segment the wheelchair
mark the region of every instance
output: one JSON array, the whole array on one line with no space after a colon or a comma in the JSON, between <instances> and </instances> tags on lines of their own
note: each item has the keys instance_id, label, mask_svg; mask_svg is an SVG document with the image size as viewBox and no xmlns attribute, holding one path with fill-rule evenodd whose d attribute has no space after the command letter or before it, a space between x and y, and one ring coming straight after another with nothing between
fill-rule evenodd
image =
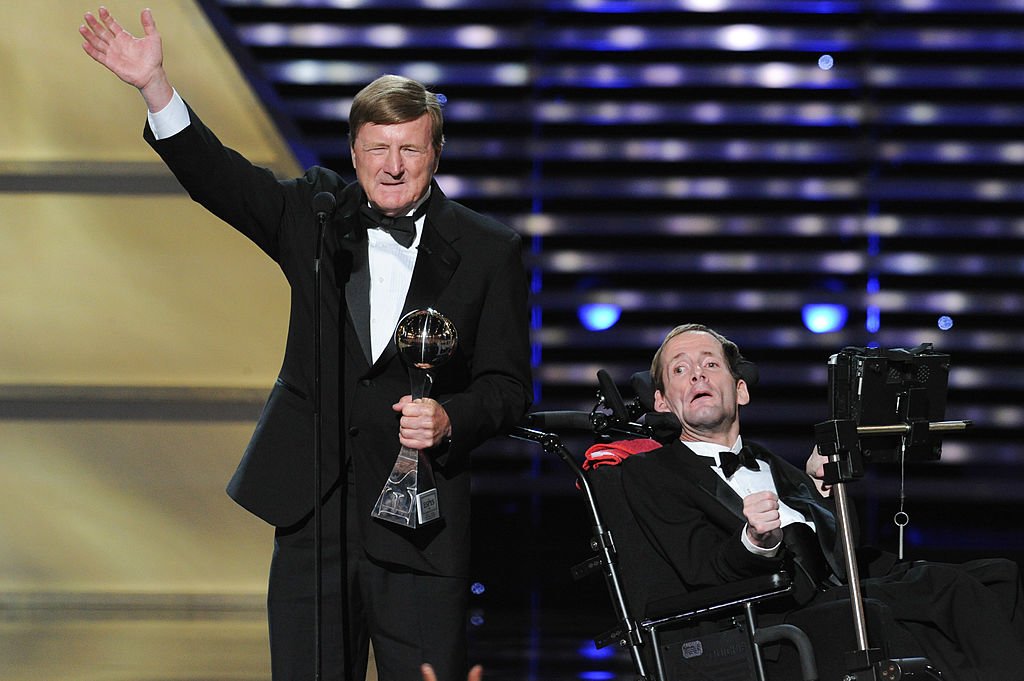
<instances>
[{"instance_id":1,"label":"wheelchair","mask_svg":"<svg viewBox=\"0 0 1024 681\"><path fill-rule=\"evenodd\" d=\"M791 603L792 577L785 571L686 593L671 567L655 552L631 514L622 492L620 463L625 457L657 447L678 435L678 423L672 416L653 413L653 390L646 372L637 372L630 381L637 396L627 405L606 372L599 370L597 403L591 412L542 412L531 414L510 436L540 444L546 452L558 456L573 473L586 502L591 526L590 546L595 555L572 568L573 578L580 579L600 571L604 575L617 626L594 637L597 648L614 645L629 651L636 681L774 681L940 680L943 676L924 658L887 659L889 643L901 636L885 604L872 599L862 599L873 649L884 658L861 672L848 672L857 666L854 625L850 616L850 601L842 598L787 615L787 620L759 627L758 614L784 612ZM596 443L581 461L565 446L561 436L573 432L593 433ZM749 385L757 382L757 368L751 363L741 368Z\"/></svg>"}]
</instances>

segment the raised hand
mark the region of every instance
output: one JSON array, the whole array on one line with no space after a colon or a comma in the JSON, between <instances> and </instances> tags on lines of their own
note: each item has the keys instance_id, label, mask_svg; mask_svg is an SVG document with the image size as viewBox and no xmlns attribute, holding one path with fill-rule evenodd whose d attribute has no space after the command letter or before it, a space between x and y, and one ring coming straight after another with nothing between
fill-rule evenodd
<instances>
[{"instance_id":1,"label":"raised hand","mask_svg":"<svg viewBox=\"0 0 1024 681\"><path fill-rule=\"evenodd\" d=\"M164 107L172 96L172 90L163 68L163 52L161 38L150 10L146 9L140 14L144 35L138 39L121 26L106 7L99 7L98 16L88 13L84 15L85 23L79 27L79 32L85 40L82 47L86 53L116 75L123 81L138 88L142 93L151 111L156 111Z\"/></svg>"},{"instance_id":2,"label":"raised hand","mask_svg":"<svg viewBox=\"0 0 1024 681\"><path fill-rule=\"evenodd\" d=\"M828 458L819 454L816 445L810 455L805 465L805 471L814 481L820 493L824 496L830 496L831 486L824 482L825 473L824 466L829 462Z\"/></svg>"}]
</instances>

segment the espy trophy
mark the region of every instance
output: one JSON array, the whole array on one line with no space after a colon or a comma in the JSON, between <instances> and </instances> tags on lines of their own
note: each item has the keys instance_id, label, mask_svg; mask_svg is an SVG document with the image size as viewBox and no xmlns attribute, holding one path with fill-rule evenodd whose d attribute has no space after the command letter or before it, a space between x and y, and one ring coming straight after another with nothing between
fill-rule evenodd
<instances>
[{"instance_id":1,"label":"espy trophy","mask_svg":"<svg viewBox=\"0 0 1024 681\"><path fill-rule=\"evenodd\" d=\"M430 461L422 452L403 445L389 477L371 513L372 517L413 528L437 519L441 515ZM445 363L455 351L458 341L456 328L449 319L437 311L428 308L410 312L401 318L396 328L395 339L398 350L410 371L411 395L414 400L428 397L433 383L431 370Z\"/></svg>"}]
</instances>

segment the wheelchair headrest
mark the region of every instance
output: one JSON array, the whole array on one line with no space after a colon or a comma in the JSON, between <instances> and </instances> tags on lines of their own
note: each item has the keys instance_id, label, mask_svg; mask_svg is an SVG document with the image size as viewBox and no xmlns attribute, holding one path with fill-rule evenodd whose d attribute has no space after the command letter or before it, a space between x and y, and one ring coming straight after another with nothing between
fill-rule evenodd
<instances>
[{"instance_id":1,"label":"wheelchair headrest","mask_svg":"<svg viewBox=\"0 0 1024 681\"><path fill-rule=\"evenodd\" d=\"M644 413L654 412L654 387L649 371L638 371L631 376L630 385ZM759 377L759 372L755 363L745 359L740 359L737 364L737 372L740 378L746 382L748 388L757 384Z\"/></svg>"}]
</instances>

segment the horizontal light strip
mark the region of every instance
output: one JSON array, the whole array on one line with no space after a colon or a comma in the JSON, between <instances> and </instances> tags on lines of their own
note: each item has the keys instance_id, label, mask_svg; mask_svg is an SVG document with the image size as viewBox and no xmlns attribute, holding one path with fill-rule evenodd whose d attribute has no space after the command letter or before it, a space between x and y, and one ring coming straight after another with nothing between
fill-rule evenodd
<instances>
[{"instance_id":1,"label":"horizontal light strip","mask_svg":"<svg viewBox=\"0 0 1024 681\"><path fill-rule=\"evenodd\" d=\"M853 15L862 13L865 8L863 0L219 0L221 5L239 7L286 7L316 9L385 9L418 8L434 10L482 9L527 11L531 10L570 11L585 13L714 12L760 12L832 15L840 14ZM897 13L920 14L931 12L970 13L1012 13L1020 10L1016 0L972 0L968 4L961 0L873 0L870 6L872 13Z\"/></svg>"},{"instance_id":2,"label":"horizontal light strip","mask_svg":"<svg viewBox=\"0 0 1024 681\"><path fill-rule=\"evenodd\" d=\"M267 77L274 81L300 85L364 85L385 73L399 74L419 81L429 86L437 83L485 85L495 87L524 87L530 83L528 66L524 63L510 62L451 64L424 61L402 62L363 62L331 60L296 60L268 62L263 67Z\"/></svg>"},{"instance_id":3,"label":"horizontal light strip","mask_svg":"<svg viewBox=\"0 0 1024 681\"><path fill-rule=\"evenodd\" d=\"M883 90L891 88L960 90L992 88L1017 90L1024 87L1024 73L1013 67L948 67L933 66L911 67L875 66L865 74L855 69L836 68L826 72L815 65L777 61L755 64L705 65L682 65L672 62L639 64L606 63L600 64L581 63L532 68L525 62L512 62L455 64L430 61L398 62L366 62L303 59L268 62L264 66L267 77L278 82L307 85L365 84L382 73L398 73L427 83L480 84L498 87L521 87L531 84L541 88L567 87L579 89L711 87L715 88L812 89L853 90L868 86Z\"/></svg>"},{"instance_id":4,"label":"horizontal light strip","mask_svg":"<svg viewBox=\"0 0 1024 681\"><path fill-rule=\"evenodd\" d=\"M886 348L912 348L924 343L932 343L936 351L951 354L954 367L967 366L984 358L987 353L1019 353L1020 335L1016 330L994 331L961 330L951 333L943 333L934 328L901 328L895 325L888 325L870 337L860 328L855 327L829 334L813 334L797 321L788 325L784 319L767 326L737 318L731 325L719 324L715 328L737 343L746 356L759 363L759 354L770 358L780 349L798 349L822 360L821 371L827 370L824 363L828 357L846 346L862 347L871 342ZM677 319L663 326L631 326L626 330L613 327L616 331L594 332L578 327L547 327L534 331L534 341L555 348L608 348L619 351L626 347L633 352L639 350L644 357L651 357L673 325L702 320L692 313L681 311ZM557 370L558 365L541 363L541 370ZM968 353L978 353L973 360ZM1007 383L1012 387L1020 385Z\"/></svg>"},{"instance_id":5,"label":"horizontal light strip","mask_svg":"<svg viewBox=\"0 0 1024 681\"><path fill-rule=\"evenodd\" d=\"M859 200L868 196L882 200L970 202L1024 202L1024 181L993 179L938 180L934 179L908 180L886 178L866 188L859 178L833 178L814 176L791 178L672 177L578 179L549 172L544 180L534 181L525 178L499 177L485 178L438 174L438 181L452 197L501 198L585 199L592 198L609 199L678 200L682 199L712 201L725 200L796 201L826 202Z\"/></svg>"},{"instance_id":6,"label":"horizontal light strip","mask_svg":"<svg viewBox=\"0 0 1024 681\"><path fill-rule=\"evenodd\" d=\"M822 302L842 304L852 309L863 309L870 305L877 306L883 313L911 311L915 314L980 315L1024 315L1024 292L1000 293L974 293L964 290L930 290L926 292L901 290L898 284L891 284L878 293L870 294L859 291L836 292L825 290L718 290L702 288L698 297L686 290L616 289L599 289L566 291L546 290L533 296L532 302L549 310L575 310L583 303L612 303L625 311L654 312L677 310L714 311L728 309L739 311L757 311L776 310L782 312L799 311L807 302Z\"/></svg>"},{"instance_id":7,"label":"horizontal light strip","mask_svg":"<svg viewBox=\"0 0 1024 681\"><path fill-rule=\"evenodd\" d=\"M949 39L952 49L977 49L1020 50L1024 34L1006 31L946 31L908 30L889 32L882 29L873 34L868 45L861 45L861 34L851 29L800 29L746 23L695 27L655 27L639 25L587 28L520 29L514 25L461 24L423 28L394 23L342 26L335 23L264 23L240 24L237 32L244 43L254 47L319 48L358 48L535 49L607 52L612 51L641 52L645 50L690 50L757 51L766 50L805 52L819 54L823 52L853 52L882 45L897 45L901 50L932 49L936 40Z\"/></svg>"},{"instance_id":8,"label":"horizontal light strip","mask_svg":"<svg viewBox=\"0 0 1024 681\"><path fill-rule=\"evenodd\" d=\"M458 25L424 28L394 23L353 26L344 26L334 23L259 23L239 25L238 32L243 43L253 47L322 48L342 47L395 49L410 48L420 49L435 48L476 50L522 48L530 39L527 31L482 24Z\"/></svg>"},{"instance_id":9,"label":"horizontal light strip","mask_svg":"<svg viewBox=\"0 0 1024 681\"><path fill-rule=\"evenodd\" d=\"M645 214L640 225L635 213L599 214L582 212L570 214L548 213L503 216L505 221L522 233L537 236L642 235L738 237L742 236L851 237L874 235L886 237L912 236L916 238L962 239L966 231L976 240L997 239L1024 239L1024 218L936 217L917 217L894 214L883 214L871 217L852 215L795 214L775 217L709 214Z\"/></svg>"},{"instance_id":10,"label":"horizontal light strip","mask_svg":"<svg viewBox=\"0 0 1024 681\"><path fill-rule=\"evenodd\" d=\"M551 251L529 255L530 265L551 273L619 273L640 272L650 275L657 273L692 272L707 274L747 274L788 273L854 275L871 271L884 275L919 276L967 276L978 278L1024 276L1024 260L1017 254L995 255L937 255L924 252L898 253L887 251L873 257L863 252L836 248L825 252L801 253L791 251L777 252L732 251L728 252L703 251L699 253L631 250L627 259L620 253L591 252L579 250L557 252Z\"/></svg>"},{"instance_id":11,"label":"horizontal light strip","mask_svg":"<svg viewBox=\"0 0 1024 681\"><path fill-rule=\"evenodd\" d=\"M694 102L672 102L629 98L598 101L574 101L570 98L531 102L450 98L445 107L445 118L452 121L476 121L490 123L497 121L515 121L548 124L569 124L593 126L679 124L707 127L742 125L772 127L784 126L849 128L870 123L890 125L904 125L922 128L947 126L1006 127L1015 142L1019 128L1024 125L1024 108L1006 104L939 104L921 101L867 108L856 103L837 104L814 99L797 102L765 101L762 94L753 94L743 102L705 100ZM352 98L327 98L292 100L287 104L290 114L301 118L347 120Z\"/></svg>"}]
</instances>

